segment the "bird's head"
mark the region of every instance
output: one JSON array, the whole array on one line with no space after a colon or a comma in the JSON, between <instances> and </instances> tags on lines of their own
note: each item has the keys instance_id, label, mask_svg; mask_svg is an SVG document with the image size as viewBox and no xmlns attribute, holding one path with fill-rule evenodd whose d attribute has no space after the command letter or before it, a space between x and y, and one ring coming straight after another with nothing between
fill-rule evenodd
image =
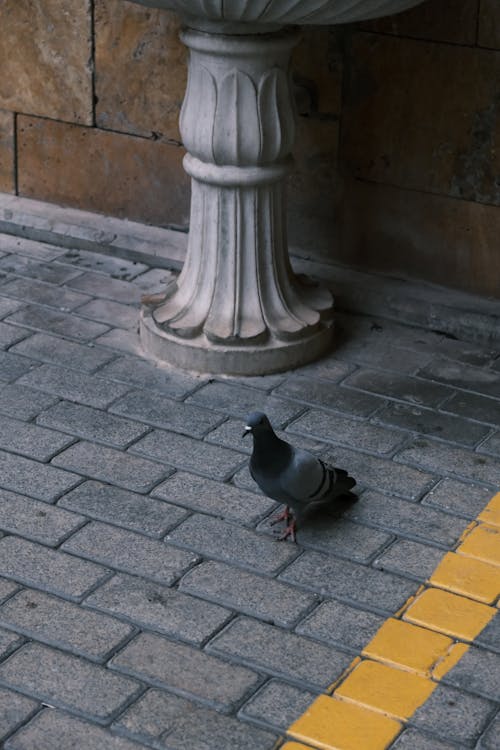
<instances>
[{"instance_id":1,"label":"bird's head","mask_svg":"<svg viewBox=\"0 0 500 750\"><path fill-rule=\"evenodd\" d=\"M271 430L272 432L272 428L268 418L264 413L260 412L252 412L248 417L246 423L243 435L243 437L250 433L255 434Z\"/></svg>"}]
</instances>

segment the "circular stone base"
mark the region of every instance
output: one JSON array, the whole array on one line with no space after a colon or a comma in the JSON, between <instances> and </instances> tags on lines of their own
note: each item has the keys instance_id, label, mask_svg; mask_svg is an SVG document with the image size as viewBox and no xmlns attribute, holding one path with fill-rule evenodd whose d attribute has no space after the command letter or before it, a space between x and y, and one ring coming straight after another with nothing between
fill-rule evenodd
<instances>
[{"instance_id":1,"label":"circular stone base","mask_svg":"<svg viewBox=\"0 0 500 750\"><path fill-rule=\"evenodd\" d=\"M164 362L179 368L207 373L234 375L264 375L296 368L316 359L330 348L333 338L333 321L325 322L320 330L302 339L288 342L273 340L264 345L242 346L225 346L212 343L203 335L190 339L178 337L159 328L151 315L151 309L143 306L140 316L140 339L145 352Z\"/></svg>"}]
</instances>

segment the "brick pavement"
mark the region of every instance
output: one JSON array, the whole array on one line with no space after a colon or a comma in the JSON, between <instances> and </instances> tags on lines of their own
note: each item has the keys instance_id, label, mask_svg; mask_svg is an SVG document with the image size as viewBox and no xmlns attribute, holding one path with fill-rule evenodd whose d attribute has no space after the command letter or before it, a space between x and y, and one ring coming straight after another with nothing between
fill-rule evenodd
<instances>
[{"instance_id":1,"label":"brick pavement","mask_svg":"<svg viewBox=\"0 0 500 750\"><path fill-rule=\"evenodd\" d=\"M213 378L178 372L142 359L136 329L139 294L167 274L139 263L0 236L0 741L7 750L83 748L193 750L270 750L284 743L284 731L335 681L381 626L425 581L500 486L500 351L394 323L338 314L338 341L334 354L297 372L258 378ZM248 446L240 437L245 414L262 407L288 439L346 467L359 479L360 501L341 517L313 522L298 532L298 545L276 543L268 521L276 506L258 492L247 471ZM475 639L475 645L443 680L391 747L395 750L497 749L499 745L500 619L498 614Z\"/></svg>"}]
</instances>

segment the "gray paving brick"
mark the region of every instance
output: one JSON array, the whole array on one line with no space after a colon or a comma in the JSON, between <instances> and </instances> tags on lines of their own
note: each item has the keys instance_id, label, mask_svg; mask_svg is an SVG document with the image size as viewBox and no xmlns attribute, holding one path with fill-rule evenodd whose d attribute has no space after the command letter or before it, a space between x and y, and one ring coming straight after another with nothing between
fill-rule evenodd
<instances>
[{"instance_id":1,"label":"gray paving brick","mask_svg":"<svg viewBox=\"0 0 500 750\"><path fill-rule=\"evenodd\" d=\"M499 427L500 425L500 403L495 399L466 392L457 392L442 406L442 410L463 417Z\"/></svg>"},{"instance_id":2,"label":"gray paving brick","mask_svg":"<svg viewBox=\"0 0 500 750\"><path fill-rule=\"evenodd\" d=\"M383 616L352 607L334 600L330 600L323 603L317 608L296 627L296 632L327 643L336 646L359 653L376 633L385 620Z\"/></svg>"},{"instance_id":3,"label":"gray paving brick","mask_svg":"<svg viewBox=\"0 0 500 750\"><path fill-rule=\"evenodd\" d=\"M212 517L196 513L188 518L167 535L166 539L177 545L197 551L204 556L250 568L253 571L264 573L275 573L296 556L298 552L296 545L278 543L274 540L238 525Z\"/></svg>"},{"instance_id":4,"label":"gray paving brick","mask_svg":"<svg viewBox=\"0 0 500 750\"><path fill-rule=\"evenodd\" d=\"M413 578L418 581L424 581L428 579L443 557L443 551L437 548L404 539L397 541L385 552L374 561L374 566L381 570L385 570Z\"/></svg>"},{"instance_id":5,"label":"gray paving brick","mask_svg":"<svg viewBox=\"0 0 500 750\"><path fill-rule=\"evenodd\" d=\"M50 465L40 463L21 456L5 452L0 450L0 487L47 502L52 502L63 493L74 487L81 480L77 475L54 467Z\"/></svg>"},{"instance_id":6,"label":"gray paving brick","mask_svg":"<svg viewBox=\"0 0 500 750\"><path fill-rule=\"evenodd\" d=\"M312 703L316 697L314 693L283 682L277 679L272 679L247 702L239 712L239 716L247 718L265 726L270 727L280 732L284 732Z\"/></svg>"},{"instance_id":7,"label":"gray paving brick","mask_svg":"<svg viewBox=\"0 0 500 750\"><path fill-rule=\"evenodd\" d=\"M118 351L122 353L133 354L140 356L142 352L139 336L138 332L123 329L113 328L95 339L95 343Z\"/></svg>"},{"instance_id":8,"label":"gray paving brick","mask_svg":"<svg viewBox=\"0 0 500 750\"><path fill-rule=\"evenodd\" d=\"M65 288L34 279L22 278L16 278L7 283L2 286L2 294L7 296L25 300L28 302L53 307L59 310L69 311L85 303L89 299L88 296Z\"/></svg>"},{"instance_id":9,"label":"gray paving brick","mask_svg":"<svg viewBox=\"0 0 500 750\"><path fill-rule=\"evenodd\" d=\"M438 740L434 737L424 734L413 728L409 728L397 739L396 743L392 746L392 750L456 750L456 745Z\"/></svg>"},{"instance_id":10,"label":"gray paving brick","mask_svg":"<svg viewBox=\"0 0 500 750\"><path fill-rule=\"evenodd\" d=\"M498 612L497 613L476 638L475 642L482 646L495 652L500 653L500 616Z\"/></svg>"},{"instance_id":11,"label":"gray paving brick","mask_svg":"<svg viewBox=\"0 0 500 750\"><path fill-rule=\"evenodd\" d=\"M139 321L139 305L135 307L111 300L105 299L96 299L90 301L78 308L78 315L105 323L106 325L125 329L137 329Z\"/></svg>"},{"instance_id":12,"label":"gray paving brick","mask_svg":"<svg viewBox=\"0 0 500 750\"><path fill-rule=\"evenodd\" d=\"M18 383L24 385L56 395L63 398L99 408L104 408L128 390L126 386L107 381L97 376L60 367L55 367L48 364L43 364L35 370L19 379Z\"/></svg>"},{"instance_id":13,"label":"gray paving brick","mask_svg":"<svg viewBox=\"0 0 500 750\"><path fill-rule=\"evenodd\" d=\"M323 513L307 520L299 526L297 533L298 543L303 547L310 548L348 558L358 562L369 562L372 557L392 539L391 535L384 532L369 528L342 518L336 518ZM271 533L277 533L271 530L285 527L271 527L268 521L264 521L259 528L264 529Z\"/></svg>"},{"instance_id":14,"label":"gray paving brick","mask_svg":"<svg viewBox=\"0 0 500 750\"><path fill-rule=\"evenodd\" d=\"M9 581L3 578L0 578L0 602L1 602L13 594L19 587L11 581Z\"/></svg>"},{"instance_id":15,"label":"gray paving brick","mask_svg":"<svg viewBox=\"0 0 500 750\"><path fill-rule=\"evenodd\" d=\"M167 368L143 358L126 355L118 358L101 370L100 374L104 377L133 385L145 390L155 390L173 398L181 399L204 381L203 376L190 375L176 370Z\"/></svg>"},{"instance_id":16,"label":"gray paving brick","mask_svg":"<svg viewBox=\"0 0 500 750\"><path fill-rule=\"evenodd\" d=\"M282 677L305 687L325 689L346 669L352 659L350 655L330 647L268 624L262 623L246 617L239 617L206 645L209 652L226 656L274 676Z\"/></svg>"},{"instance_id":17,"label":"gray paving brick","mask_svg":"<svg viewBox=\"0 0 500 750\"><path fill-rule=\"evenodd\" d=\"M113 353L97 348L92 345L79 343L43 333L35 333L11 349L14 353L26 355L35 360L39 360L52 364L56 364L66 367L75 367L86 372L93 372L113 358Z\"/></svg>"},{"instance_id":18,"label":"gray paving brick","mask_svg":"<svg viewBox=\"0 0 500 750\"><path fill-rule=\"evenodd\" d=\"M31 370L38 367L38 363L33 361L33 360L0 350L0 381L6 382L10 382L15 380Z\"/></svg>"},{"instance_id":19,"label":"gray paving brick","mask_svg":"<svg viewBox=\"0 0 500 750\"><path fill-rule=\"evenodd\" d=\"M489 431L488 427L456 417L439 413L429 409L397 403L391 403L375 415L374 420L378 423L394 426L407 430L472 447L485 438Z\"/></svg>"},{"instance_id":20,"label":"gray paving brick","mask_svg":"<svg viewBox=\"0 0 500 750\"><path fill-rule=\"evenodd\" d=\"M296 400L301 401L314 407L319 407L339 412L344 412L356 416L365 417L370 415L384 403L381 399L369 394L359 393L336 385L331 382L298 377L291 377L275 391L277 395Z\"/></svg>"},{"instance_id":21,"label":"gray paving brick","mask_svg":"<svg viewBox=\"0 0 500 750\"><path fill-rule=\"evenodd\" d=\"M436 407L452 394L452 390L442 385L426 380L393 373L365 369L356 371L343 382L343 386L368 392L422 406Z\"/></svg>"},{"instance_id":22,"label":"gray paving brick","mask_svg":"<svg viewBox=\"0 0 500 750\"><path fill-rule=\"evenodd\" d=\"M58 398L36 390L17 384L10 385L0 385L0 413L13 417L27 421L31 420L44 409L52 405L57 402Z\"/></svg>"},{"instance_id":23,"label":"gray paving brick","mask_svg":"<svg viewBox=\"0 0 500 750\"><path fill-rule=\"evenodd\" d=\"M60 548L81 557L89 559L112 568L151 579L167 585L171 584L200 558L196 555L167 545L160 541L151 539L130 531L96 521L92 521L66 541Z\"/></svg>"},{"instance_id":24,"label":"gray paving brick","mask_svg":"<svg viewBox=\"0 0 500 750\"><path fill-rule=\"evenodd\" d=\"M20 301L5 297L0 296L0 319L5 317L18 310L23 306L23 303Z\"/></svg>"},{"instance_id":25,"label":"gray paving brick","mask_svg":"<svg viewBox=\"0 0 500 750\"><path fill-rule=\"evenodd\" d=\"M352 419L316 410L311 410L287 427L287 433L290 432L318 438L327 442L361 449L376 453L388 453L396 449L405 439L404 433L379 427L358 419Z\"/></svg>"},{"instance_id":26,"label":"gray paving brick","mask_svg":"<svg viewBox=\"0 0 500 750\"><path fill-rule=\"evenodd\" d=\"M218 605L207 603L168 587L146 581L142 579L118 573L108 582L102 586L87 599L85 603L95 608L122 617L144 628L196 644L201 644L224 624L230 616L230 611Z\"/></svg>"},{"instance_id":27,"label":"gray paving brick","mask_svg":"<svg viewBox=\"0 0 500 750\"><path fill-rule=\"evenodd\" d=\"M41 414L36 423L64 432L101 443L105 443L118 448L125 448L131 443L147 432L147 428L142 426L131 420L125 419L87 406L66 401L61 401Z\"/></svg>"},{"instance_id":28,"label":"gray paving brick","mask_svg":"<svg viewBox=\"0 0 500 750\"><path fill-rule=\"evenodd\" d=\"M171 528L175 526L187 516L187 511L166 502L141 495L96 481L88 480L58 500L58 506L72 510L102 521L107 521L116 525L146 534L153 537L161 537Z\"/></svg>"},{"instance_id":29,"label":"gray paving brick","mask_svg":"<svg viewBox=\"0 0 500 750\"><path fill-rule=\"evenodd\" d=\"M109 572L101 566L85 560L80 560L70 555L21 539L11 536L0 539L0 575L10 578L23 584L44 590L74 600L78 600L99 583L109 576Z\"/></svg>"},{"instance_id":30,"label":"gray paving brick","mask_svg":"<svg viewBox=\"0 0 500 750\"><path fill-rule=\"evenodd\" d=\"M342 359L372 368L393 371L409 375L413 374L430 360L434 356L430 353L426 354L421 351L408 349L401 346L397 346L386 340L381 341L361 339L357 337L340 343L335 354Z\"/></svg>"},{"instance_id":31,"label":"gray paving brick","mask_svg":"<svg viewBox=\"0 0 500 750\"><path fill-rule=\"evenodd\" d=\"M113 736L108 730L73 717L59 711L48 708L40 713L5 743L5 750L56 750L69 750L69 748L83 748L89 750L140 750L145 747L125 738Z\"/></svg>"},{"instance_id":32,"label":"gray paving brick","mask_svg":"<svg viewBox=\"0 0 500 750\"><path fill-rule=\"evenodd\" d=\"M47 461L54 455L72 442L72 438L58 432L4 416L0 421L0 448L41 461Z\"/></svg>"},{"instance_id":33,"label":"gray paving brick","mask_svg":"<svg viewBox=\"0 0 500 750\"><path fill-rule=\"evenodd\" d=\"M231 475L246 458L241 454L231 450L208 444L190 437L167 431L154 430L133 445L128 451L162 461L176 468L190 470L211 478L223 480Z\"/></svg>"},{"instance_id":34,"label":"gray paving brick","mask_svg":"<svg viewBox=\"0 0 500 750\"><path fill-rule=\"evenodd\" d=\"M443 357L436 357L433 361L420 371L421 376L427 378L452 386L465 390L478 392L484 395L500 399L500 376L491 370L462 363L455 362Z\"/></svg>"},{"instance_id":35,"label":"gray paving brick","mask_svg":"<svg viewBox=\"0 0 500 750\"><path fill-rule=\"evenodd\" d=\"M472 647L464 654L456 665L442 678L444 682L468 692L472 692L500 703L500 654L470 646Z\"/></svg>"},{"instance_id":36,"label":"gray paving brick","mask_svg":"<svg viewBox=\"0 0 500 750\"><path fill-rule=\"evenodd\" d=\"M102 722L109 720L139 689L139 684L127 677L115 674L95 664L38 643L28 643L16 652L0 665L0 680L8 686L50 703L60 708L67 708Z\"/></svg>"},{"instance_id":37,"label":"gray paving brick","mask_svg":"<svg viewBox=\"0 0 500 750\"><path fill-rule=\"evenodd\" d=\"M165 290L166 284L173 280L175 275L173 272L162 268L150 268L148 270L133 279L132 283L142 293L158 293Z\"/></svg>"},{"instance_id":38,"label":"gray paving brick","mask_svg":"<svg viewBox=\"0 0 500 750\"><path fill-rule=\"evenodd\" d=\"M25 256L13 254L0 259L0 270L15 275L47 282L53 284L62 284L73 279L82 273L78 270L56 262L39 262Z\"/></svg>"},{"instance_id":39,"label":"gray paving brick","mask_svg":"<svg viewBox=\"0 0 500 750\"><path fill-rule=\"evenodd\" d=\"M423 705L419 707L410 719L410 723L418 728L434 733L441 739L448 741L462 743L468 746L472 745L482 732L492 715L495 704L480 697L466 694L440 683L435 690Z\"/></svg>"},{"instance_id":40,"label":"gray paving brick","mask_svg":"<svg viewBox=\"0 0 500 750\"><path fill-rule=\"evenodd\" d=\"M496 433L482 443L479 448L478 451L482 453L487 453L492 455L498 457L500 456L500 433L496 431Z\"/></svg>"},{"instance_id":41,"label":"gray paving brick","mask_svg":"<svg viewBox=\"0 0 500 750\"><path fill-rule=\"evenodd\" d=\"M286 373L276 373L276 374L256 376L239 376L235 378L228 377L223 379L236 385L244 385L260 389L266 391L270 391L282 383L286 377Z\"/></svg>"},{"instance_id":42,"label":"gray paving brick","mask_svg":"<svg viewBox=\"0 0 500 750\"><path fill-rule=\"evenodd\" d=\"M106 332L108 327L103 324L78 317L74 314L63 312L34 304L30 304L9 316L4 321L36 330L45 331L80 341L89 341Z\"/></svg>"},{"instance_id":43,"label":"gray paving brick","mask_svg":"<svg viewBox=\"0 0 500 750\"><path fill-rule=\"evenodd\" d=\"M0 688L0 741L8 734L14 731L20 725L25 722L36 709L38 704L33 700L5 688Z\"/></svg>"},{"instance_id":44,"label":"gray paving brick","mask_svg":"<svg viewBox=\"0 0 500 750\"><path fill-rule=\"evenodd\" d=\"M77 277L68 281L66 285L74 289L85 293L91 296L112 300L125 304L138 306L140 301L141 293L136 284L136 279L132 282L104 276L104 275L90 271L79 272ZM168 274L168 271L163 272Z\"/></svg>"},{"instance_id":45,"label":"gray paving brick","mask_svg":"<svg viewBox=\"0 0 500 750\"><path fill-rule=\"evenodd\" d=\"M30 334L30 331L19 327L0 322L0 349L7 349L16 343L20 341Z\"/></svg>"},{"instance_id":46,"label":"gray paving brick","mask_svg":"<svg viewBox=\"0 0 500 750\"><path fill-rule=\"evenodd\" d=\"M113 404L110 411L116 414L126 415L132 419L138 420L157 427L200 438L209 430L220 422L220 416L214 413L196 406L172 400L157 392L142 390L134 390Z\"/></svg>"},{"instance_id":47,"label":"gray paving brick","mask_svg":"<svg viewBox=\"0 0 500 750\"><path fill-rule=\"evenodd\" d=\"M331 596L342 601L380 612L394 614L415 591L415 583L385 572L371 569L359 564L334 558L315 551L307 551L295 561L280 575L280 579L293 583L326 596Z\"/></svg>"},{"instance_id":48,"label":"gray paving brick","mask_svg":"<svg viewBox=\"0 0 500 750\"><path fill-rule=\"evenodd\" d=\"M258 684L259 676L245 667L233 665L185 644L176 643L152 634L141 633L110 661L113 667L185 697L194 698L223 711L228 711L239 702Z\"/></svg>"},{"instance_id":49,"label":"gray paving brick","mask_svg":"<svg viewBox=\"0 0 500 750\"><path fill-rule=\"evenodd\" d=\"M0 607L0 623L17 632L34 639L75 653L97 661L105 660L113 650L134 631L130 626L107 615L87 610L77 605L34 590L24 590L19 592Z\"/></svg>"},{"instance_id":50,"label":"gray paving brick","mask_svg":"<svg viewBox=\"0 0 500 750\"><path fill-rule=\"evenodd\" d=\"M372 491L366 491L357 502L348 509L345 514L350 519L382 528L402 536L407 536L421 541L439 544L445 547L452 547L458 540L464 529L464 524L463 520L429 507L388 496Z\"/></svg>"},{"instance_id":51,"label":"gray paving brick","mask_svg":"<svg viewBox=\"0 0 500 750\"><path fill-rule=\"evenodd\" d=\"M264 496L264 494L250 475L248 462L246 462L233 476L231 480L234 485L238 488L244 490ZM279 506L275 503L275 507Z\"/></svg>"},{"instance_id":52,"label":"gray paving brick","mask_svg":"<svg viewBox=\"0 0 500 750\"><path fill-rule=\"evenodd\" d=\"M153 496L201 512L239 521L251 525L269 513L276 504L268 498L236 488L228 484L218 482L182 471L178 471L152 491Z\"/></svg>"},{"instance_id":53,"label":"gray paving brick","mask_svg":"<svg viewBox=\"0 0 500 750\"><path fill-rule=\"evenodd\" d=\"M59 247L50 244L5 234L0 234L0 249L5 252L29 256L41 261L50 261L63 255L65 250Z\"/></svg>"},{"instance_id":54,"label":"gray paving brick","mask_svg":"<svg viewBox=\"0 0 500 750\"><path fill-rule=\"evenodd\" d=\"M445 511L471 519L475 519L490 499L492 494L491 490L482 486L462 482L452 479L445 478L436 485L422 500L422 505L430 505Z\"/></svg>"},{"instance_id":55,"label":"gray paving brick","mask_svg":"<svg viewBox=\"0 0 500 750\"><path fill-rule=\"evenodd\" d=\"M272 750L276 743L276 735L240 722L233 718L196 705L184 699L155 690L150 690L120 718L115 726L138 738L144 738L154 746L174 750Z\"/></svg>"},{"instance_id":56,"label":"gray paving brick","mask_svg":"<svg viewBox=\"0 0 500 750\"><path fill-rule=\"evenodd\" d=\"M52 546L56 546L67 536L84 523L84 517L63 509L57 508L40 501L30 499L14 493L0 490L0 528L5 531L25 537Z\"/></svg>"},{"instance_id":57,"label":"gray paving brick","mask_svg":"<svg viewBox=\"0 0 500 750\"><path fill-rule=\"evenodd\" d=\"M339 382L342 380L355 369L354 365L341 361L337 358L338 354L338 349L334 354L329 356L328 355L310 364L300 367L295 370L296 374L306 377L310 376L328 380L335 382Z\"/></svg>"},{"instance_id":58,"label":"gray paving brick","mask_svg":"<svg viewBox=\"0 0 500 750\"><path fill-rule=\"evenodd\" d=\"M360 453L341 447L327 450L323 456L324 460L338 467L346 469L356 479L358 483L370 487L375 490L401 496L411 500L416 500L435 483L436 477L430 473L411 467L396 463L390 460Z\"/></svg>"},{"instance_id":59,"label":"gray paving brick","mask_svg":"<svg viewBox=\"0 0 500 750\"><path fill-rule=\"evenodd\" d=\"M110 448L83 441L72 446L55 457L52 463L63 468L78 472L86 476L114 484L138 492L146 492L168 474L169 469L158 463Z\"/></svg>"},{"instance_id":60,"label":"gray paving brick","mask_svg":"<svg viewBox=\"0 0 500 750\"><path fill-rule=\"evenodd\" d=\"M291 627L298 618L314 605L316 598L297 589L272 579L262 577L219 562L207 561L187 573L182 579L179 586L180 590L223 605L248 615L285 627Z\"/></svg>"},{"instance_id":61,"label":"gray paving brick","mask_svg":"<svg viewBox=\"0 0 500 750\"><path fill-rule=\"evenodd\" d=\"M19 647L23 642L23 638L17 633L15 633L0 627L0 659L4 659L9 653ZM1 705L1 690L0 692L0 707ZM0 721L1 723L1 716Z\"/></svg>"},{"instance_id":62,"label":"gray paving brick","mask_svg":"<svg viewBox=\"0 0 500 750\"><path fill-rule=\"evenodd\" d=\"M301 411L303 407L275 397L255 388L240 386L230 382L210 382L191 396L187 401L222 412L226 416L230 415L240 417L244 420L250 412L257 410L264 411L276 428L282 426L290 419Z\"/></svg>"},{"instance_id":63,"label":"gray paving brick","mask_svg":"<svg viewBox=\"0 0 500 750\"><path fill-rule=\"evenodd\" d=\"M489 725L478 746L482 750L498 750L498 738L500 735L500 711L496 716L491 724Z\"/></svg>"},{"instance_id":64,"label":"gray paving brick","mask_svg":"<svg viewBox=\"0 0 500 750\"><path fill-rule=\"evenodd\" d=\"M438 472L442 475L450 475L481 482L495 486L500 485L500 461L492 457L471 452L461 448L449 446L426 439L418 439L398 454L396 460L415 465L429 470Z\"/></svg>"},{"instance_id":65,"label":"gray paving brick","mask_svg":"<svg viewBox=\"0 0 500 750\"><path fill-rule=\"evenodd\" d=\"M144 264L94 252L76 249L72 249L64 253L60 258L60 261L81 268L87 269L108 275L114 278L125 280L131 280L148 269Z\"/></svg>"}]
</instances>

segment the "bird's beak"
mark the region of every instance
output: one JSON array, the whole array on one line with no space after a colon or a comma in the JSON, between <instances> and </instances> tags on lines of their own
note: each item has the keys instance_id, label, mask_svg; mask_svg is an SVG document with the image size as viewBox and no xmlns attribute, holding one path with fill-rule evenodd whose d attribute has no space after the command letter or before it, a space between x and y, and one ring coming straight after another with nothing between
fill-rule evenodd
<instances>
[{"instance_id":1,"label":"bird's beak","mask_svg":"<svg viewBox=\"0 0 500 750\"><path fill-rule=\"evenodd\" d=\"M246 425L244 429L244 431L242 435L242 439L244 437L252 431L252 428L248 425Z\"/></svg>"}]
</instances>

